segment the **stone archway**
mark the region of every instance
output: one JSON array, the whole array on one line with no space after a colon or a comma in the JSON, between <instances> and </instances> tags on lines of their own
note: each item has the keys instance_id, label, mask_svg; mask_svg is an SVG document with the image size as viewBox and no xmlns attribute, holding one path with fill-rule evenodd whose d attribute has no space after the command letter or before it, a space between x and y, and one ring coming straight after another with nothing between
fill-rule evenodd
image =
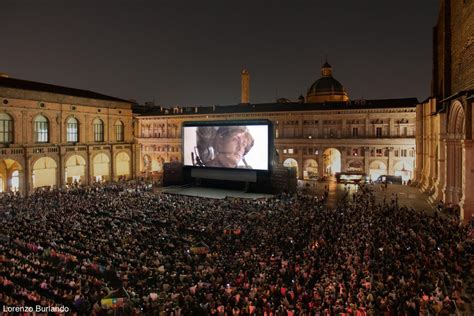
<instances>
[{"instance_id":1,"label":"stone archway","mask_svg":"<svg viewBox=\"0 0 474 316\"><path fill-rule=\"evenodd\" d=\"M122 178L129 179L130 177L130 161L131 161L130 157L128 153L123 151L119 153L118 153L115 158L115 173L116 177L120 177Z\"/></svg>"},{"instance_id":2,"label":"stone archway","mask_svg":"<svg viewBox=\"0 0 474 316\"><path fill-rule=\"evenodd\" d=\"M306 159L303 164L303 179L307 180L308 179L314 179L318 178L318 164L316 160L312 159Z\"/></svg>"},{"instance_id":3,"label":"stone archway","mask_svg":"<svg viewBox=\"0 0 474 316\"><path fill-rule=\"evenodd\" d=\"M110 176L110 171L109 173L110 165L110 160L108 156L104 153L99 153L94 156L93 161L93 165L92 172L93 180L98 182L103 181L108 181Z\"/></svg>"},{"instance_id":4,"label":"stone archway","mask_svg":"<svg viewBox=\"0 0 474 316\"><path fill-rule=\"evenodd\" d=\"M465 171L464 164L463 141L465 138L465 113L461 102L455 101L451 106L449 111L447 131L446 154L446 160L447 164L446 171L447 183L445 200L449 203L459 204L463 198Z\"/></svg>"},{"instance_id":5,"label":"stone archway","mask_svg":"<svg viewBox=\"0 0 474 316\"><path fill-rule=\"evenodd\" d=\"M84 183L85 178L86 166L86 160L81 156L76 154L71 156L66 160L65 169L65 183L69 184L78 183Z\"/></svg>"},{"instance_id":6,"label":"stone archway","mask_svg":"<svg viewBox=\"0 0 474 316\"><path fill-rule=\"evenodd\" d=\"M373 181L377 180L380 176L385 175L387 175L387 166L384 162L377 160L370 162L370 164L369 175L371 180Z\"/></svg>"},{"instance_id":7,"label":"stone archway","mask_svg":"<svg viewBox=\"0 0 474 316\"><path fill-rule=\"evenodd\" d=\"M55 160L49 157L42 157L37 160L33 165L32 174L32 180L33 188L48 187L53 187L57 185L56 177L57 173L57 164Z\"/></svg>"},{"instance_id":8,"label":"stone archway","mask_svg":"<svg viewBox=\"0 0 474 316\"><path fill-rule=\"evenodd\" d=\"M334 176L336 173L341 172L341 153L338 149L334 148L328 148L324 150L323 154L323 158L324 174L328 176Z\"/></svg>"},{"instance_id":9,"label":"stone archway","mask_svg":"<svg viewBox=\"0 0 474 316\"><path fill-rule=\"evenodd\" d=\"M283 162L283 166L294 169L295 171L295 177L298 178L298 164L296 160L292 158L288 158Z\"/></svg>"},{"instance_id":10,"label":"stone archway","mask_svg":"<svg viewBox=\"0 0 474 316\"><path fill-rule=\"evenodd\" d=\"M395 164L393 168L395 177L396 176L400 176L402 177L402 181L407 181L413 178L413 162L409 161L400 161Z\"/></svg>"},{"instance_id":11,"label":"stone archway","mask_svg":"<svg viewBox=\"0 0 474 316\"><path fill-rule=\"evenodd\" d=\"M0 160L0 192L14 191L18 191L20 188L20 173L23 169L19 162L15 160L11 159Z\"/></svg>"}]
</instances>

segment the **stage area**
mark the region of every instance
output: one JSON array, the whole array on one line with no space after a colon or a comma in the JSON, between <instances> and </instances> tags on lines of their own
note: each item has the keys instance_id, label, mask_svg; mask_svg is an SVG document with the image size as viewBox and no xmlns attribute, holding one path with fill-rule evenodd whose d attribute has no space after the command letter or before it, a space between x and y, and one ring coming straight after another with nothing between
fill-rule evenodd
<instances>
[{"instance_id":1,"label":"stage area","mask_svg":"<svg viewBox=\"0 0 474 316\"><path fill-rule=\"evenodd\" d=\"M170 186L166 187L160 188L156 191L171 194L175 194L191 196L196 196L208 198L219 199L224 199L227 197L238 198L253 199L271 198L273 195L269 194L253 193L249 193L242 191L232 190L228 190L216 188L203 187L183 186Z\"/></svg>"}]
</instances>

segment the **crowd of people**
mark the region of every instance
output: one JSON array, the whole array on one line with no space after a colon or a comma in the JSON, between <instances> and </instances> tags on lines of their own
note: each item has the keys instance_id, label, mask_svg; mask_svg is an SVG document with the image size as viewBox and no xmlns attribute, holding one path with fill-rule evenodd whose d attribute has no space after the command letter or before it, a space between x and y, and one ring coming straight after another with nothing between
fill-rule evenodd
<instances>
[{"instance_id":1,"label":"crowd of people","mask_svg":"<svg viewBox=\"0 0 474 316\"><path fill-rule=\"evenodd\" d=\"M357 194L345 199L335 208L327 207L323 197L284 194L261 200L229 199L222 200L154 193L141 183L117 183L35 193L27 197L11 194L0 195L0 271L0 302L7 306L66 306L78 314L106 315L110 313L158 315L416 315L422 314L449 315L469 305L470 278L472 267L472 229L454 217L436 213L432 215L398 206L396 197L377 206L370 186L362 187ZM105 297L114 298L110 304L105 304Z\"/></svg>"}]
</instances>

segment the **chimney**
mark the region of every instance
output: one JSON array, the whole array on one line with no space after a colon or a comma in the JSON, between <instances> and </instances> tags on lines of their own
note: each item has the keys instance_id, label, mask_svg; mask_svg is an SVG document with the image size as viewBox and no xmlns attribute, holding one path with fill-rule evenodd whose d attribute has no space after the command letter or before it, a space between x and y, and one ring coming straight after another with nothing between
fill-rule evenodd
<instances>
[{"instance_id":1,"label":"chimney","mask_svg":"<svg viewBox=\"0 0 474 316\"><path fill-rule=\"evenodd\" d=\"M249 104L249 82L250 78L249 73L247 69L243 69L241 73L241 104Z\"/></svg>"}]
</instances>

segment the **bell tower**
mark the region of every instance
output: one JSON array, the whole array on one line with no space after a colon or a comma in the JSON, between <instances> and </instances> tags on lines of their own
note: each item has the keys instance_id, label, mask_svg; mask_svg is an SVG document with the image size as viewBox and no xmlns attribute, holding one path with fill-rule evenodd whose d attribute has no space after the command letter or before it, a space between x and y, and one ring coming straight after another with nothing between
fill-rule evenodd
<instances>
[{"instance_id":1,"label":"bell tower","mask_svg":"<svg viewBox=\"0 0 474 316\"><path fill-rule=\"evenodd\" d=\"M250 103L249 98L249 85L250 77L249 73L247 69L243 69L241 73L241 104L248 104Z\"/></svg>"}]
</instances>

